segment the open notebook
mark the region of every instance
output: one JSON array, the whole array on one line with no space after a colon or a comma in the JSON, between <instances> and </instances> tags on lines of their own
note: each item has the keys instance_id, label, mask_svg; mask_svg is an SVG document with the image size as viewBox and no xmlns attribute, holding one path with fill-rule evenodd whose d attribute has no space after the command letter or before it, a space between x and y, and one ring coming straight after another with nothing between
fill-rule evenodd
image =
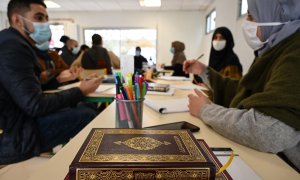
<instances>
[{"instance_id":1,"label":"open notebook","mask_svg":"<svg viewBox=\"0 0 300 180\"><path fill-rule=\"evenodd\" d=\"M151 108L158 112L163 114L166 113L173 113L182 112L186 112L189 110L188 107L188 99L187 97L185 98L170 99L168 100L165 99L161 100L155 100L145 99L144 103Z\"/></svg>"}]
</instances>

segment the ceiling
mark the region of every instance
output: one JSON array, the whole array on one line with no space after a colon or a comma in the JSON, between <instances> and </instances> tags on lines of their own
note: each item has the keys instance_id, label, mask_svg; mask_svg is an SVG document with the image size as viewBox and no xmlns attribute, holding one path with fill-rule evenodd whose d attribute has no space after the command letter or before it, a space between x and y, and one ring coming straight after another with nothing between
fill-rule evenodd
<instances>
[{"instance_id":1,"label":"ceiling","mask_svg":"<svg viewBox=\"0 0 300 180\"><path fill-rule=\"evenodd\" d=\"M139 0L51 0L53 1L62 7L58 9L48 9L49 12L56 11L142 11L140 10L170 11L176 10L177 11L195 11L204 10L215 0L161 0L162 7L157 8L153 8L140 7ZM10 0L0 0L0 11L6 11L7 5Z\"/></svg>"}]
</instances>

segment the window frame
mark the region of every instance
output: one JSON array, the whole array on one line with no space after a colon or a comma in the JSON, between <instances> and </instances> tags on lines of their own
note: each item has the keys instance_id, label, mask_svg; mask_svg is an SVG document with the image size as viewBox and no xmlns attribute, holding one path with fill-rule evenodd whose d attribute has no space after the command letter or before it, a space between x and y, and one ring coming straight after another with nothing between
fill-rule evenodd
<instances>
[{"instance_id":1,"label":"window frame","mask_svg":"<svg viewBox=\"0 0 300 180\"><path fill-rule=\"evenodd\" d=\"M215 13L217 15L216 9L212 9L206 16L206 17L205 21L206 19L205 33L208 34L212 33L216 28L216 20L214 20L215 22L215 26L213 29L211 26L211 21L212 23L211 18L213 13ZM210 18L210 22L209 20L208 22L208 18ZM209 24L207 23L209 22ZM209 30L208 28L209 26ZM216 19L216 16L215 17Z\"/></svg>"},{"instance_id":2,"label":"window frame","mask_svg":"<svg viewBox=\"0 0 300 180\"><path fill-rule=\"evenodd\" d=\"M122 53L121 49L122 41L121 34L123 33L120 31L124 30L154 30L156 31L155 42L155 49L154 47L155 52L155 56L150 56L154 64L155 63L156 63L158 55L158 50L157 52L158 44L158 31L156 27L155 28L147 27L89 27L87 28L83 28L83 43L88 45L86 41L86 37L87 39L85 32L87 30L93 30L97 31L106 30L119 30L120 32L120 36L119 43L120 50L119 53L115 52L114 53L119 57L123 56ZM100 35L102 36L104 42L105 41L106 41L104 36L101 33ZM141 47L142 49L144 48L142 47ZM104 46L105 48L105 43ZM135 50L135 47L134 48Z\"/></svg>"},{"instance_id":3,"label":"window frame","mask_svg":"<svg viewBox=\"0 0 300 180\"><path fill-rule=\"evenodd\" d=\"M239 0L239 3L238 8L239 6L238 11L238 18L241 18L246 16L247 15L247 11L243 13L242 14L243 4L244 6L243 1L247 7L248 5L246 0ZM248 7L247 8L248 10Z\"/></svg>"}]
</instances>

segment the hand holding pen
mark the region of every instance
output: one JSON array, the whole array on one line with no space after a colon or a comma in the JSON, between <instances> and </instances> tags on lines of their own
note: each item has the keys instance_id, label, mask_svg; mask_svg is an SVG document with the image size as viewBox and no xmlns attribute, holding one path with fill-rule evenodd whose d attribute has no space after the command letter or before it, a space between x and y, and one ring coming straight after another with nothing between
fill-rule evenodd
<instances>
[{"instance_id":1,"label":"hand holding pen","mask_svg":"<svg viewBox=\"0 0 300 180\"><path fill-rule=\"evenodd\" d=\"M195 74L198 75L202 73L206 68L207 66L198 60L202 57L203 57L203 54L201 55L196 59L190 60L186 60L183 65L183 71L188 74L189 73Z\"/></svg>"}]
</instances>

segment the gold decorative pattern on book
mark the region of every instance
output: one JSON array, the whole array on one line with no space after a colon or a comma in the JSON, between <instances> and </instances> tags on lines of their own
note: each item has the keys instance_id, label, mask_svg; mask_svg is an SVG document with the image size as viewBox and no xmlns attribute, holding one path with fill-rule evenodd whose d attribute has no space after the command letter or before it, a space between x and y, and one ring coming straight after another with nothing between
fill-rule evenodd
<instances>
[{"instance_id":1,"label":"gold decorative pattern on book","mask_svg":"<svg viewBox=\"0 0 300 180\"><path fill-rule=\"evenodd\" d=\"M186 161L193 162L207 162L201 151L198 149L194 142L189 135L185 130L181 131L175 130L147 130L147 134L164 135L169 135L174 137L172 138L178 137L182 142L182 146L179 146L182 152L185 146L186 153L182 155L180 154L158 154L136 153L132 154L130 153L108 154L104 154L98 153L99 148L105 134L109 134L130 135L130 134L135 135L144 134L143 130L114 129L110 129L102 130L98 129L95 130L79 160L79 162L188 162ZM178 145L177 143L177 148L179 148ZM165 141L164 144L166 146Z\"/></svg>"},{"instance_id":2,"label":"gold decorative pattern on book","mask_svg":"<svg viewBox=\"0 0 300 180\"><path fill-rule=\"evenodd\" d=\"M158 140L148 137L136 137L127 140L123 142L121 141L114 142L115 144L122 145L122 144L127 146L133 149L140 150L140 151L143 150L145 151L154 149L162 145L170 145L171 143L166 141L162 142Z\"/></svg>"},{"instance_id":3,"label":"gold decorative pattern on book","mask_svg":"<svg viewBox=\"0 0 300 180\"><path fill-rule=\"evenodd\" d=\"M206 180L210 178L210 169L208 168L182 169L184 168L164 168L153 170L154 169L144 168L135 169L129 168L114 168L113 170L108 168L78 168L77 171L76 180L110 180L123 179L127 180L140 179L170 179L191 180L195 179L200 180Z\"/></svg>"}]
</instances>

